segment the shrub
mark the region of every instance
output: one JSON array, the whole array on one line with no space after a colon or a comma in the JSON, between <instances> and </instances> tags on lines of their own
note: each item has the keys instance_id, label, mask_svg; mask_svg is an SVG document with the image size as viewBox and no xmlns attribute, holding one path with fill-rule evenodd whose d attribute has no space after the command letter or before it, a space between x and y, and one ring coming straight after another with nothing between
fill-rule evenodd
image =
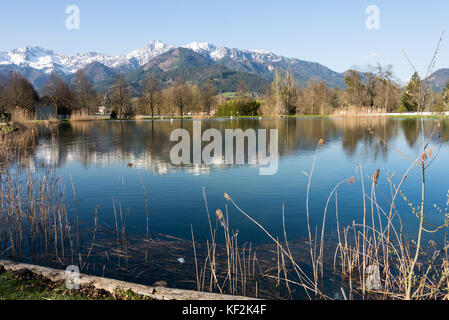
<instances>
[{"instance_id":1,"label":"shrub","mask_svg":"<svg viewBox=\"0 0 449 320\"><path fill-rule=\"evenodd\" d=\"M219 106L216 113L217 116L257 116L259 113L260 105L261 105L258 101L250 99L235 99L237 100L232 100L225 103Z\"/></svg>"}]
</instances>

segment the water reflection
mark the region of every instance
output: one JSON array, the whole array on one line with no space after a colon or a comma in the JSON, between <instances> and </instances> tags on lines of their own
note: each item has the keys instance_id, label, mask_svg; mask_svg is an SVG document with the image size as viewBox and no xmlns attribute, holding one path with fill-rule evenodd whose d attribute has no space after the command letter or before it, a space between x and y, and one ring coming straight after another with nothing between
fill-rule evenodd
<instances>
[{"instance_id":1,"label":"water reflection","mask_svg":"<svg viewBox=\"0 0 449 320\"><path fill-rule=\"evenodd\" d=\"M114 164L126 164L131 163L133 167L145 169L157 174L166 174L172 171L182 170L194 174L208 174L211 170L227 168L223 159L216 158L213 165L194 165L174 166L170 160L170 151L175 142L170 142L170 133L176 128L184 128L192 135L193 121L97 121L93 122L64 122L56 128L41 127L39 134L39 145L35 151L35 160L55 164L59 167L66 166L75 161L80 162L86 168L91 166L104 167ZM291 155L314 150L319 139L324 138L328 144L341 144L341 148L347 156L353 157L358 147L362 146L364 154L373 160L386 157L391 150L384 143L391 143L402 134L410 148L416 147L417 141L420 134L420 123L415 119L391 119L384 117L371 117L369 118L334 118L280 119L276 118L227 120L221 119L201 121L203 131L210 128L216 128L224 134L224 129L278 129L279 139L279 152L281 161ZM444 143L449 140L449 121L443 121L434 138L441 138ZM423 127L428 134L435 126L434 120L426 119Z\"/></svg>"}]
</instances>

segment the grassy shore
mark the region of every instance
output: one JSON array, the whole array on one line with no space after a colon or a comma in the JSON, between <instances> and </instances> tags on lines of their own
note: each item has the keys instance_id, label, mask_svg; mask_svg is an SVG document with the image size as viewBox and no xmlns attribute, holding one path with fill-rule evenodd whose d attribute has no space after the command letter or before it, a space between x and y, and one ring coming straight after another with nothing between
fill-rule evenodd
<instances>
[{"instance_id":1,"label":"grassy shore","mask_svg":"<svg viewBox=\"0 0 449 320\"><path fill-rule=\"evenodd\" d=\"M92 287L83 287L78 290L71 290L67 289L64 282L53 282L41 276L35 274L28 270L24 269L16 272L0 270L0 300L144 300L148 298L129 292L124 292L118 291L112 295L103 290L98 290Z\"/></svg>"},{"instance_id":2,"label":"grassy shore","mask_svg":"<svg viewBox=\"0 0 449 320\"><path fill-rule=\"evenodd\" d=\"M269 115L247 116L232 116L227 117L223 116L209 116L199 117L190 115L181 117L179 116L156 116L152 118L151 116L138 116L131 118L121 119L99 118L95 118L93 117L89 118L50 120L29 120L18 123L31 124L41 124L85 121L114 121L121 120L125 121L160 120L195 120L218 119L233 119L276 118L321 118L344 117L383 117L403 119L415 119L419 118L440 119L444 119L449 118L449 115L445 114L425 114L421 115L417 113L413 114L408 113L404 114L394 113L389 114L385 113L378 114L373 113L371 114L348 114L344 115L336 114L325 114L303 115ZM8 123L0 123L0 133L7 134L14 131L14 124Z\"/></svg>"}]
</instances>

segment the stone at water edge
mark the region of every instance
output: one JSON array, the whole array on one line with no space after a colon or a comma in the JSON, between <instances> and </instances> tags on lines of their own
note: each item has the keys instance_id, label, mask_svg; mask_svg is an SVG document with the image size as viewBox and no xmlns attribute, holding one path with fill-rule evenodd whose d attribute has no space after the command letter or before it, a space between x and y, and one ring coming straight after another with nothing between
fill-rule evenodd
<instances>
[{"instance_id":1,"label":"stone at water edge","mask_svg":"<svg viewBox=\"0 0 449 320\"><path fill-rule=\"evenodd\" d=\"M162 281L158 281L153 284L154 287L168 287L168 283L166 281L160 280Z\"/></svg>"}]
</instances>

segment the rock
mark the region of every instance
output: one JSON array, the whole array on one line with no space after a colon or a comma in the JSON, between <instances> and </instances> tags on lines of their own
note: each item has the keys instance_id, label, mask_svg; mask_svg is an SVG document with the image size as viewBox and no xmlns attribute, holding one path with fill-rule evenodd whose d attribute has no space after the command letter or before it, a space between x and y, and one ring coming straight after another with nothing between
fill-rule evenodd
<instances>
[{"instance_id":1,"label":"rock","mask_svg":"<svg viewBox=\"0 0 449 320\"><path fill-rule=\"evenodd\" d=\"M153 284L154 287L168 287L168 283L167 282L162 280L163 281L158 281Z\"/></svg>"}]
</instances>

